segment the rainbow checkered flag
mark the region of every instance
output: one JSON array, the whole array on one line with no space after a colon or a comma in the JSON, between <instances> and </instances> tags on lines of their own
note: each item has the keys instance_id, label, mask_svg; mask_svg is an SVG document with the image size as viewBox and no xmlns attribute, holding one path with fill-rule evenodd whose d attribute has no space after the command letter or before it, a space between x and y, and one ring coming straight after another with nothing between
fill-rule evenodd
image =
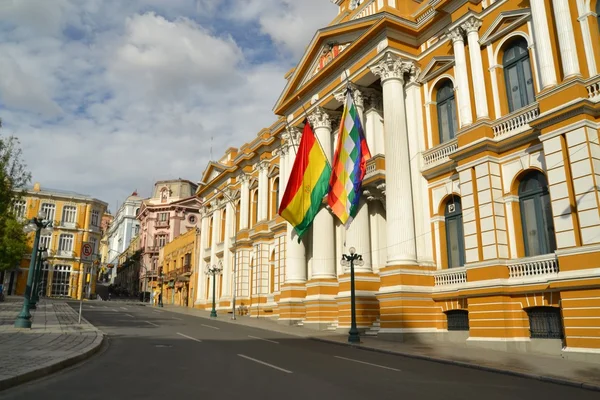
<instances>
[{"instance_id":1,"label":"rainbow checkered flag","mask_svg":"<svg viewBox=\"0 0 600 400\"><path fill-rule=\"evenodd\" d=\"M329 184L328 203L333 212L347 229L358 211L362 182L366 172L366 163L371 156L364 134L363 128L354 102L351 89L348 88L342 117L340 125L340 130Z\"/></svg>"}]
</instances>

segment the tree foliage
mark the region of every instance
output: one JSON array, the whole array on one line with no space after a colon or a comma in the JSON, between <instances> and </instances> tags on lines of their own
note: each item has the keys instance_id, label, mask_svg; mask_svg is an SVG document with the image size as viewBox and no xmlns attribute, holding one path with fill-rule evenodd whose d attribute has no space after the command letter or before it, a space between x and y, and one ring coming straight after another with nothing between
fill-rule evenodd
<instances>
[{"instance_id":1,"label":"tree foliage","mask_svg":"<svg viewBox=\"0 0 600 400\"><path fill-rule=\"evenodd\" d=\"M26 236L23 232L23 224L17 219L12 210L15 202L21 197L26 185L30 182L31 176L26 167L22 159L22 153L19 140L13 136L3 137L0 133L0 270L12 268L18 265L24 253L27 252Z\"/></svg>"}]
</instances>

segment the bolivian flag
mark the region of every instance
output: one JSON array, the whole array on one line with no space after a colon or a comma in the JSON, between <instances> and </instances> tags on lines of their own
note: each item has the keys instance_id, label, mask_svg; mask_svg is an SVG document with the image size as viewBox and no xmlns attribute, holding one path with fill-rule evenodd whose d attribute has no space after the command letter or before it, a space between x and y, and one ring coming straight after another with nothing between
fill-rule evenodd
<instances>
[{"instance_id":1,"label":"bolivian flag","mask_svg":"<svg viewBox=\"0 0 600 400\"><path fill-rule=\"evenodd\" d=\"M314 133L309 123L305 120L305 125L291 173L285 190L279 210L279 214L293 226L300 239L311 224L319 210L323 197L327 194L329 181L331 173L331 169L323 150Z\"/></svg>"}]
</instances>

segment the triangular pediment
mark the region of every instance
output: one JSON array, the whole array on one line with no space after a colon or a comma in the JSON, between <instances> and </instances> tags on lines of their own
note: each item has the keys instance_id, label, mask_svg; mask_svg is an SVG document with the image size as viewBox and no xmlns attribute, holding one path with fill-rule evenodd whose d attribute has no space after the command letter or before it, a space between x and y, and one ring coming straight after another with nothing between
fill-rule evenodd
<instances>
[{"instance_id":1,"label":"triangular pediment","mask_svg":"<svg viewBox=\"0 0 600 400\"><path fill-rule=\"evenodd\" d=\"M217 178L226 168L226 167L218 163L214 162L210 162L202 176L202 182L207 183L208 183Z\"/></svg>"},{"instance_id":2,"label":"triangular pediment","mask_svg":"<svg viewBox=\"0 0 600 400\"><path fill-rule=\"evenodd\" d=\"M455 61L453 56L441 56L437 57L434 57L427 65L421 73L417 79L421 82L427 82L442 74L447 71L455 65Z\"/></svg>"},{"instance_id":3,"label":"triangular pediment","mask_svg":"<svg viewBox=\"0 0 600 400\"><path fill-rule=\"evenodd\" d=\"M271 166L268 173L268 177L273 177L278 175L279 173L279 167L278 165L274 165L272 166Z\"/></svg>"},{"instance_id":4,"label":"triangular pediment","mask_svg":"<svg viewBox=\"0 0 600 400\"><path fill-rule=\"evenodd\" d=\"M316 75L336 58L352 43L348 42L346 43L330 43L323 45L317 53L317 57L312 61L312 63L304 77L300 83L300 87L305 85L312 77Z\"/></svg>"},{"instance_id":5,"label":"triangular pediment","mask_svg":"<svg viewBox=\"0 0 600 400\"><path fill-rule=\"evenodd\" d=\"M179 207L183 207L195 209L199 209L201 207L202 203L198 197L194 196L186 198L185 198L172 203L171 205Z\"/></svg>"},{"instance_id":6,"label":"triangular pediment","mask_svg":"<svg viewBox=\"0 0 600 400\"><path fill-rule=\"evenodd\" d=\"M508 11L500 13L491 25L481 37L479 42L483 46L487 45L504 36L519 26L520 26L530 18L530 9L520 9L518 10Z\"/></svg>"}]
</instances>

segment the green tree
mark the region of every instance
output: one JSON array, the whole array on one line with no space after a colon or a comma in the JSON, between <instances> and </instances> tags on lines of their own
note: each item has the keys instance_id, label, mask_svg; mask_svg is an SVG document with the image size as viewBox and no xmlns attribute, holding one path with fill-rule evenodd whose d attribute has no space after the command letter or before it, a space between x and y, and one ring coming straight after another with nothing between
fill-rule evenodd
<instances>
[{"instance_id":1,"label":"green tree","mask_svg":"<svg viewBox=\"0 0 600 400\"><path fill-rule=\"evenodd\" d=\"M18 265L23 256L27 251L27 238L23 231L23 225L16 217L12 211L14 203L22 196L26 185L30 182L31 176L27 170L22 158L22 152L19 141L15 136L3 137L0 134L0 270L12 268Z\"/></svg>"}]
</instances>

